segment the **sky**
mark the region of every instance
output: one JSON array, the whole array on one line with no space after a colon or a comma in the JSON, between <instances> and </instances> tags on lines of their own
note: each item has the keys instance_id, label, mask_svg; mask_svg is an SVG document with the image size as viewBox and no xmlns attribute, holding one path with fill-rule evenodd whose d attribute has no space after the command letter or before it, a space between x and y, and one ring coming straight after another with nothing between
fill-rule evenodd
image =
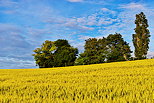
<instances>
[{"instance_id":1,"label":"sky","mask_svg":"<svg viewBox=\"0 0 154 103\"><path fill-rule=\"evenodd\" d=\"M110 34L119 33L123 36L124 40L128 42L132 50L134 49L132 42L132 36L135 32L134 31L135 25L134 23L135 19L135 15L141 13L139 12L144 12L148 21L151 38L150 36L150 42L149 46L150 46L148 53L148 57L154 56L154 35L153 37L154 29L154 1L152 0L0 0L0 69L15 69L34 68L38 68L35 63L35 61L32 55L34 53L33 50L41 46L42 43L46 40L55 41L58 39L67 39L72 46L78 48L79 52L83 52L84 48L85 40L89 38L99 38L106 37Z\"/></svg>"}]
</instances>

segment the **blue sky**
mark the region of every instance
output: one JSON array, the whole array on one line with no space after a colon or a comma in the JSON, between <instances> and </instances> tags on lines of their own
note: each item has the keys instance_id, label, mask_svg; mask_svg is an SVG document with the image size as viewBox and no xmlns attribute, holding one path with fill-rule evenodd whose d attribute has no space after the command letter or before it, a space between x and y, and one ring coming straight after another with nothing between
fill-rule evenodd
<instances>
[{"instance_id":1,"label":"blue sky","mask_svg":"<svg viewBox=\"0 0 154 103\"><path fill-rule=\"evenodd\" d=\"M0 68L5 69L9 68L12 69L17 68L15 69L24 68L38 68L35 66L35 62L32 56L33 50L41 45L45 40L49 40L54 41L58 39L67 39L71 45L78 48L81 53L84 49L83 48L85 39L92 38L92 37L99 38L105 37L109 34L112 34L116 32L122 34L124 39L130 44L132 51L134 48L132 42L132 34L134 33L135 23L134 25L135 15L141 12L144 12L148 20L149 24L149 29L151 34L150 41L151 39L150 45L149 43L150 48L148 52L148 57L154 56L154 45L153 47L154 37L153 35L154 31L154 9L153 4L154 6L154 1L150 0L0 0L0 48L1 46L0 53Z\"/></svg>"}]
</instances>

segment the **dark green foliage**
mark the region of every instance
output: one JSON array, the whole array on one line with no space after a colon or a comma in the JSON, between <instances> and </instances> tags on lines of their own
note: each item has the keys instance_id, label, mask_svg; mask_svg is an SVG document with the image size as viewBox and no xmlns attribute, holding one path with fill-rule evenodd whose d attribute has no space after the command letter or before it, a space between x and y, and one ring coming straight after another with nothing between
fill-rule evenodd
<instances>
[{"instance_id":1,"label":"dark green foliage","mask_svg":"<svg viewBox=\"0 0 154 103\"><path fill-rule=\"evenodd\" d=\"M146 18L146 17L142 11L141 13L136 15L136 21L135 19L136 28L134 29L136 34L131 35L133 36L133 42L135 49L135 55L136 59L145 59L147 54L147 52L149 48L148 44L149 44L150 41L149 36L150 38L150 33L148 29L147 28L149 27L148 22Z\"/></svg>"},{"instance_id":2,"label":"dark green foliage","mask_svg":"<svg viewBox=\"0 0 154 103\"><path fill-rule=\"evenodd\" d=\"M99 56L97 55L98 47L98 42L96 38L91 38L87 40L86 39L85 47L84 45L85 51L85 58L86 56L85 60L86 64L94 64L99 63Z\"/></svg>"},{"instance_id":3,"label":"dark green foliage","mask_svg":"<svg viewBox=\"0 0 154 103\"><path fill-rule=\"evenodd\" d=\"M125 41L123 39L121 34L117 34L117 33L115 34L111 34L106 38L103 37L102 39L91 38L87 40L86 41L85 45L85 49L84 53L81 53L76 61L76 63L77 65L92 64L107 62L111 62L122 61L130 60L131 55L132 51L131 52L129 44Z\"/></svg>"},{"instance_id":4,"label":"dark green foliage","mask_svg":"<svg viewBox=\"0 0 154 103\"><path fill-rule=\"evenodd\" d=\"M107 62L111 62L122 61L129 60L132 52L130 49L130 48L129 44L125 41L123 39L121 34L115 33L117 34L110 34L107 38L107 49L108 53L106 58L107 60Z\"/></svg>"},{"instance_id":5,"label":"dark green foliage","mask_svg":"<svg viewBox=\"0 0 154 103\"><path fill-rule=\"evenodd\" d=\"M60 39L56 41L55 40L55 44L57 48L57 49L54 54L56 55L54 55L55 57L54 56L55 65L56 67L65 66L69 66L74 65L74 61L76 60L76 57L78 53L78 49L76 48L71 47L67 40L64 40Z\"/></svg>"},{"instance_id":6,"label":"dark green foliage","mask_svg":"<svg viewBox=\"0 0 154 103\"><path fill-rule=\"evenodd\" d=\"M105 50L105 45L104 47L105 42L104 44L103 39L98 40L95 38L88 38L90 39L86 40L85 47L84 45L85 50L83 54L82 52L76 61L76 64L79 65L90 64L103 63L105 59L105 55L103 51Z\"/></svg>"},{"instance_id":7,"label":"dark green foliage","mask_svg":"<svg viewBox=\"0 0 154 103\"><path fill-rule=\"evenodd\" d=\"M35 61L36 59L36 64L41 68L57 67L64 66L69 66L74 65L74 62L78 53L78 49L76 48L71 47L67 40L58 39L58 40L54 42L46 40L48 41L45 41L41 46L41 48L38 48L34 50L35 54L33 54Z\"/></svg>"},{"instance_id":8,"label":"dark green foliage","mask_svg":"<svg viewBox=\"0 0 154 103\"><path fill-rule=\"evenodd\" d=\"M62 66L70 66L74 65L74 61L76 60L76 57L78 53L78 49L76 48L71 47L67 47L63 46L64 47L59 47L61 48L56 50L58 51L55 52L55 60L54 58L55 62L55 66L59 67Z\"/></svg>"},{"instance_id":9,"label":"dark green foliage","mask_svg":"<svg viewBox=\"0 0 154 103\"><path fill-rule=\"evenodd\" d=\"M57 48L60 48L65 46L66 47L71 47L67 40L59 39L56 41L55 40L55 44Z\"/></svg>"}]
</instances>

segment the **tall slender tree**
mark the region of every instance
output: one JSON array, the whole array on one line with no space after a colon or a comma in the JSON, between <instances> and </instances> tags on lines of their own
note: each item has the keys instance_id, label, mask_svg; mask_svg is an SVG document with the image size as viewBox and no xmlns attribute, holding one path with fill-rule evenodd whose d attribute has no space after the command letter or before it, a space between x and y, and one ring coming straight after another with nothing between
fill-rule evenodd
<instances>
[{"instance_id":1,"label":"tall slender tree","mask_svg":"<svg viewBox=\"0 0 154 103\"><path fill-rule=\"evenodd\" d=\"M149 36L150 38L150 33L148 29L149 25L148 24L148 20L147 20L145 15L142 11L140 14L136 14L136 21L135 19L136 28L133 30L135 30L135 34L132 35L133 39L133 43L135 48L135 53L134 51L136 59L145 59L147 54L147 52L149 48L149 46L148 46L150 41Z\"/></svg>"}]
</instances>

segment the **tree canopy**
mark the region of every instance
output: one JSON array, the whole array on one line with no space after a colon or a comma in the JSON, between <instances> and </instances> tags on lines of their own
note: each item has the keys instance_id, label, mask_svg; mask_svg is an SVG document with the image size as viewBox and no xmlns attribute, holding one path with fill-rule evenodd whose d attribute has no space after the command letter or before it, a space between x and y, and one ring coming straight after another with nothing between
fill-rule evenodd
<instances>
[{"instance_id":1,"label":"tree canopy","mask_svg":"<svg viewBox=\"0 0 154 103\"><path fill-rule=\"evenodd\" d=\"M131 52L130 47L128 43L123 39L121 34L116 33L114 34L110 34L107 38L107 49L108 53L106 58L108 62L109 62L124 61L129 60L131 56L132 50Z\"/></svg>"},{"instance_id":2,"label":"tree canopy","mask_svg":"<svg viewBox=\"0 0 154 103\"><path fill-rule=\"evenodd\" d=\"M46 40L41 46L41 47L34 50L35 54L33 54L35 60L37 65L41 68L60 67L58 66L69 66L74 65L74 62L78 53L78 49L71 46L70 45L67 40L59 39L58 40L53 42L54 41L50 41Z\"/></svg>"},{"instance_id":3,"label":"tree canopy","mask_svg":"<svg viewBox=\"0 0 154 103\"><path fill-rule=\"evenodd\" d=\"M112 62L121 61L130 60L131 55L132 51L131 52L129 44L125 41L123 39L121 34L115 33L116 34L111 34L106 38L103 37L102 39L90 38L86 40L84 48L85 48L85 51L78 56L80 57L76 60L76 64L82 65L83 64L93 64L107 62Z\"/></svg>"},{"instance_id":4,"label":"tree canopy","mask_svg":"<svg viewBox=\"0 0 154 103\"><path fill-rule=\"evenodd\" d=\"M142 11L140 14L136 14L136 21L135 19L136 28L133 30L135 30L135 34L132 35L133 39L133 43L135 48L135 55L136 59L145 59L147 54L147 52L149 48L148 44L149 44L150 41L149 36L150 38L150 33L148 29L149 25L148 24L148 19L147 21L146 17Z\"/></svg>"}]
</instances>

